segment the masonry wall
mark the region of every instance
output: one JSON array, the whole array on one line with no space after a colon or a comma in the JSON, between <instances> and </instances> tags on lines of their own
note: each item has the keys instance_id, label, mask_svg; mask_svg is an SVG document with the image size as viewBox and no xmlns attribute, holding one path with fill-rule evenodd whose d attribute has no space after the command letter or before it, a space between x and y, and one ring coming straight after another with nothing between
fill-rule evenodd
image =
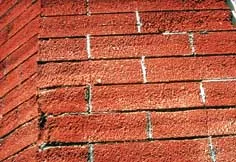
<instances>
[{"instance_id":1,"label":"masonry wall","mask_svg":"<svg viewBox=\"0 0 236 162\"><path fill-rule=\"evenodd\" d=\"M54 162L64 161L69 162L126 162L138 162L143 161L152 162L236 162L236 69L236 30L231 21L232 15L229 7L224 0L187 0L161 1L163 0L144 1L134 0L130 1L118 0L93 0L87 1L63 0L4 0L0 4L0 161L7 162L43 161Z\"/></svg>"}]
</instances>

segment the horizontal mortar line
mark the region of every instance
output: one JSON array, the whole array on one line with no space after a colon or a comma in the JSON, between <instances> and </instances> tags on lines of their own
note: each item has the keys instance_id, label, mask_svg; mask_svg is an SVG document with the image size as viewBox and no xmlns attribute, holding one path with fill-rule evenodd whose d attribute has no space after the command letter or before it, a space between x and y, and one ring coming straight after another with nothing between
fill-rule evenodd
<instances>
[{"instance_id":1,"label":"horizontal mortar line","mask_svg":"<svg viewBox=\"0 0 236 162\"><path fill-rule=\"evenodd\" d=\"M218 8L212 9L208 8L210 9L183 9L185 10L179 9L174 9L158 10L142 10L138 9L140 13L145 13L156 12L160 13L167 12L199 12L216 11L230 11L230 9L226 9ZM120 11L114 12L94 12L90 11L90 16L97 15L106 15L123 14L131 14L135 12L136 11L135 9L132 11L127 11L121 12L123 11L119 12ZM85 13L73 14L65 14L61 15L63 14L49 15L43 15L43 13L42 12L40 16L43 18L48 17L59 17L66 16L64 17L69 16L87 16L86 11Z\"/></svg>"},{"instance_id":2,"label":"horizontal mortar line","mask_svg":"<svg viewBox=\"0 0 236 162\"><path fill-rule=\"evenodd\" d=\"M177 108L164 108L142 109L124 110L105 111L94 111L89 114L89 113L85 111L83 112L66 112L55 114L49 113L51 114L46 114L46 117L53 118L57 117L70 116L74 116L78 115L81 116L96 115L100 115L125 114L133 114L150 112L155 113L172 113L170 112L176 113L192 111L199 110L205 111L210 110L223 110L232 109L236 109L236 105L227 105L223 106L206 106L208 107L203 106L184 108L179 107Z\"/></svg>"},{"instance_id":3,"label":"horizontal mortar line","mask_svg":"<svg viewBox=\"0 0 236 162\"><path fill-rule=\"evenodd\" d=\"M7 23L9 24L5 24L7 25L1 28L0 27L0 31L8 25L10 24L17 19L25 12L27 12L27 11L30 7L34 5L34 3L32 3L32 4L28 6L25 10L22 11L19 15L9 22ZM8 14L10 11L10 9L7 11L8 13L6 13L6 15L4 15L0 16L0 20L1 19ZM13 7L13 8L18 5L19 5L19 2L17 2ZM38 16L40 15L40 13L37 15L35 16ZM32 19L33 20L35 17L32 18Z\"/></svg>"},{"instance_id":4,"label":"horizontal mortar line","mask_svg":"<svg viewBox=\"0 0 236 162\"><path fill-rule=\"evenodd\" d=\"M93 58L87 59L89 58L81 59L67 59L47 60L38 60L37 63L41 65L49 63L77 63L89 61L111 61L128 60L140 60L141 54L140 56L128 57L122 57L104 58ZM228 54L196 54L194 57L193 55L189 53L190 54L168 55L167 55L145 56L145 59L151 59L174 58L195 58L212 57L218 57L227 56L231 57L236 56L236 53Z\"/></svg>"},{"instance_id":5,"label":"horizontal mortar line","mask_svg":"<svg viewBox=\"0 0 236 162\"><path fill-rule=\"evenodd\" d=\"M28 25L37 18L38 15L32 19L24 25L15 33L10 37L9 37L7 41L4 42L1 46L2 46L8 42L10 39L11 41L11 37L12 38L21 31ZM37 32L37 34L38 34L38 33Z\"/></svg>"},{"instance_id":6,"label":"horizontal mortar line","mask_svg":"<svg viewBox=\"0 0 236 162\"><path fill-rule=\"evenodd\" d=\"M39 116L37 116L23 123L16 127L12 130L6 134L1 137L0 136L0 140L3 140L14 133L21 128L29 124L36 119L38 119ZM2 118L1 120L3 120Z\"/></svg>"},{"instance_id":7,"label":"horizontal mortar line","mask_svg":"<svg viewBox=\"0 0 236 162\"><path fill-rule=\"evenodd\" d=\"M27 102L33 98L37 96L35 94L29 98L25 100L21 103L14 107L14 108L7 112L2 115L3 117L10 113L14 111L20 106L22 105L26 102ZM3 105L3 107L4 107L4 106Z\"/></svg>"},{"instance_id":8,"label":"horizontal mortar line","mask_svg":"<svg viewBox=\"0 0 236 162\"><path fill-rule=\"evenodd\" d=\"M171 33L180 33L182 35L183 32L186 32L186 34L191 32L195 34L198 33L203 34L219 32L236 32L236 29L217 29L213 30L203 29L202 30L198 30L196 31L192 30L182 31L171 31L165 30L167 31L161 32L140 32L142 33L135 32L131 33L117 34L90 34L91 38L95 37L99 37L120 36L133 36L138 35L136 36L143 35L165 35L169 36L165 33L168 31L171 35ZM69 35L63 36L40 36L40 33L39 35L39 39L42 40L56 39L73 38L86 38L86 34L82 35L78 35L70 36ZM135 25L134 26L135 28Z\"/></svg>"},{"instance_id":9,"label":"horizontal mortar line","mask_svg":"<svg viewBox=\"0 0 236 162\"><path fill-rule=\"evenodd\" d=\"M27 57L21 62L18 64L16 65L18 66L16 66L6 73L5 73L3 77L0 78L0 81L5 78L13 71L23 64L27 61L34 56L37 56L35 55L39 52L37 51L33 53ZM1 61L0 63L1 65Z\"/></svg>"},{"instance_id":10,"label":"horizontal mortar line","mask_svg":"<svg viewBox=\"0 0 236 162\"><path fill-rule=\"evenodd\" d=\"M23 84L28 80L32 78L36 73L37 75L37 72L34 72L34 73L29 76L29 77L22 81L17 85L5 93L4 95L0 96L0 99L4 98L6 96L17 88Z\"/></svg>"},{"instance_id":11,"label":"horizontal mortar line","mask_svg":"<svg viewBox=\"0 0 236 162\"><path fill-rule=\"evenodd\" d=\"M36 146L36 142L33 143L28 145L18 151L13 154L12 154L5 158L1 160L0 161L1 162L2 162L17 155L18 154L34 146Z\"/></svg>"},{"instance_id":12,"label":"horizontal mortar line","mask_svg":"<svg viewBox=\"0 0 236 162\"><path fill-rule=\"evenodd\" d=\"M160 138L145 139L129 140L119 140L107 141L103 141L81 142L49 142L45 144L44 143L44 147L48 147L47 146L51 148L53 147L74 146L82 146L92 144L98 145L113 144L131 143L136 143L151 142L155 142L173 141L171 142L178 141L186 141L206 139L207 140L209 136L207 135L204 135L200 136L196 136L182 137L178 137ZM232 137L236 137L236 134L227 134L225 135L212 135L212 138L219 138Z\"/></svg>"},{"instance_id":13,"label":"horizontal mortar line","mask_svg":"<svg viewBox=\"0 0 236 162\"><path fill-rule=\"evenodd\" d=\"M6 60L8 56L12 55L13 53L19 49L24 45L25 45L25 43L29 41L31 39L36 36L38 36L38 33L35 34L27 40L22 44L15 49L4 57L1 61L0 59L0 63L1 63ZM0 46L0 48L1 48L1 47Z\"/></svg>"}]
</instances>

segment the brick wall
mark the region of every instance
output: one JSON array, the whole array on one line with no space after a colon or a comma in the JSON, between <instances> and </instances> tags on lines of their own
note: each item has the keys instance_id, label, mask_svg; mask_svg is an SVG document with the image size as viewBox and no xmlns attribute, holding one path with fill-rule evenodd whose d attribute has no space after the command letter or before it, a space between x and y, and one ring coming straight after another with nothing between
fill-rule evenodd
<instances>
[{"instance_id":1,"label":"brick wall","mask_svg":"<svg viewBox=\"0 0 236 162\"><path fill-rule=\"evenodd\" d=\"M69 162L138 162L143 161L152 162L236 162L236 69L236 29L232 22L231 10L224 0L176 0L172 1L156 0L134 0L130 1L120 0L35 0L2 0L0 4L0 155L0 161L5 162L45 161L52 162L64 161Z\"/></svg>"}]
</instances>

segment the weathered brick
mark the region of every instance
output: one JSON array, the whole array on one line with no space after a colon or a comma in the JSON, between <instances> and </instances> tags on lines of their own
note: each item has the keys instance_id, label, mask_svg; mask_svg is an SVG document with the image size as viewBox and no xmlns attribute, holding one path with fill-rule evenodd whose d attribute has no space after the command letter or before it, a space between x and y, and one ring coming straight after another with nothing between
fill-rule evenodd
<instances>
[{"instance_id":1,"label":"weathered brick","mask_svg":"<svg viewBox=\"0 0 236 162\"><path fill-rule=\"evenodd\" d=\"M0 63L0 80L3 76L4 78L5 72L5 62L3 61L1 62Z\"/></svg>"},{"instance_id":2,"label":"weathered brick","mask_svg":"<svg viewBox=\"0 0 236 162\"><path fill-rule=\"evenodd\" d=\"M5 96L4 97L2 100L4 107L3 109L0 109L0 114L3 115L10 111L11 110L15 108L19 105L25 101L29 99L36 94L36 75L33 76L23 83L16 88Z\"/></svg>"},{"instance_id":3,"label":"weathered brick","mask_svg":"<svg viewBox=\"0 0 236 162\"><path fill-rule=\"evenodd\" d=\"M187 35L136 35L134 36L123 36L91 37L91 54L93 58L119 58L149 56L169 56L186 55L190 55L191 53Z\"/></svg>"},{"instance_id":4,"label":"weathered brick","mask_svg":"<svg viewBox=\"0 0 236 162\"><path fill-rule=\"evenodd\" d=\"M39 60L47 61L50 60L83 60L88 59L88 58L86 50L86 42L85 38L75 38L71 39L54 39L44 40L40 41L40 49Z\"/></svg>"},{"instance_id":5,"label":"weathered brick","mask_svg":"<svg viewBox=\"0 0 236 162\"><path fill-rule=\"evenodd\" d=\"M6 160L3 162L24 162L28 161L33 162L38 162L37 159L37 154L38 148L34 146L29 148L28 148L25 150Z\"/></svg>"},{"instance_id":6,"label":"weathered brick","mask_svg":"<svg viewBox=\"0 0 236 162\"><path fill-rule=\"evenodd\" d=\"M2 29L4 27L13 20L24 12L24 10L25 10L32 4L32 0L21 0L19 3L18 1L18 0L17 1L17 2L14 3L18 5L13 5L15 6L11 9L5 14L3 14L5 15L1 17L0 22L0 29Z\"/></svg>"},{"instance_id":7,"label":"weathered brick","mask_svg":"<svg viewBox=\"0 0 236 162\"><path fill-rule=\"evenodd\" d=\"M16 50L4 60L6 65L5 73L7 73L16 67L24 61L30 57L37 52L38 48L38 45L37 40L38 42L37 36L34 36L28 41L24 43L21 47Z\"/></svg>"},{"instance_id":8,"label":"weathered brick","mask_svg":"<svg viewBox=\"0 0 236 162\"><path fill-rule=\"evenodd\" d=\"M38 122L39 121L35 120L18 129L13 133L5 138L1 141L0 142L1 145L0 150L0 160L2 160L8 157L26 147L32 144L37 141L38 135L38 127L37 129Z\"/></svg>"},{"instance_id":9,"label":"weathered brick","mask_svg":"<svg viewBox=\"0 0 236 162\"><path fill-rule=\"evenodd\" d=\"M34 55L28 59L20 66L19 65L20 71L20 77L21 81L23 81L27 79L37 72L37 55Z\"/></svg>"},{"instance_id":10,"label":"weathered brick","mask_svg":"<svg viewBox=\"0 0 236 162\"><path fill-rule=\"evenodd\" d=\"M226 137L222 138L214 138L212 139L214 147L215 147L217 153L216 156L218 162L235 162L236 158L235 160L236 150L235 151L236 142L236 138L234 137Z\"/></svg>"},{"instance_id":11,"label":"weathered brick","mask_svg":"<svg viewBox=\"0 0 236 162\"><path fill-rule=\"evenodd\" d=\"M67 146L63 147L60 147L50 148L43 151L39 153L39 161L44 161L57 162L61 161L74 162L87 162L88 156L88 148L85 146Z\"/></svg>"},{"instance_id":12,"label":"weathered brick","mask_svg":"<svg viewBox=\"0 0 236 162\"><path fill-rule=\"evenodd\" d=\"M139 161L146 162L210 162L208 153L207 140L185 140L181 141L163 141L145 142L141 142L112 144L100 145L98 144L94 146L94 159L98 162L110 161L115 162L141 162Z\"/></svg>"},{"instance_id":13,"label":"weathered brick","mask_svg":"<svg viewBox=\"0 0 236 162\"><path fill-rule=\"evenodd\" d=\"M184 1L180 0L134 0L130 1L122 0L116 1L118 0L90 0L89 3L89 8L92 13L101 13L122 12L133 12L137 10L140 11L150 11L177 10L181 10L212 9L226 9L228 8L224 0L209 0L205 1L187 0Z\"/></svg>"},{"instance_id":14,"label":"weathered brick","mask_svg":"<svg viewBox=\"0 0 236 162\"><path fill-rule=\"evenodd\" d=\"M224 81L220 82L220 81L218 82L207 82L203 83L203 86L205 90L206 98L206 106L232 106L236 105L236 99L235 101L236 91L236 81Z\"/></svg>"},{"instance_id":15,"label":"weathered brick","mask_svg":"<svg viewBox=\"0 0 236 162\"><path fill-rule=\"evenodd\" d=\"M216 57L204 57L172 58L168 58L146 59L145 61L147 69L147 80L151 82L164 81L188 80L201 80L208 79L225 78L229 78L236 77L236 57L234 56L220 56Z\"/></svg>"},{"instance_id":16,"label":"weathered brick","mask_svg":"<svg viewBox=\"0 0 236 162\"><path fill-rule=\"evenodd\" d=\"M202 106L199 93L199 83L172 83L170 84L153 84L147 85L149 84L127 85L105 86L96 86L92 88L92 97L93 111L103 111L126 110L149 109L154 109L185 108Z\"/></svg>"},{"instance_id":17,"label":"weathered brick","mask_svg":"<svg viewBox=\"0 0 236 162\"><path fill-rule=\"evenodd\" d=\"M230 11L219 11L214 10L210 11L193 11L171 12L156 12L140 13L143 24L142 32L155 32L174 31L178 32L179 31L193 31L214 30L229 30L234 28L230 20L231 14L230 16Z\"/></svg>"},{"instance_id":18,"label":"weathered brick","mask_svg":"<svg viewBox=\"0 0 236 162\"><path fill-rule=\"evenodd\" d=\"M207 121L206 123L207 118L207 114L205 110L193 110L189 111L171 112L156 112L151 114L153 134L154 139L155 138L170 138L185 137L202 136L206 136L208 132L207 129Z\"/></svg>"},{"instance_id":19,"label":"weathered brick","mask_svg":"<svg viewBox=\"0 0 236 162\"><path fill-rule=\"evenodd\" d=\"M0 124L0 137L1 137L12 131L19 126L24 123L38 116L38 107L36 102L36 98L34 97L19 106L18 108L3 116L2 120Z\"/></svg>"},{"instance_id":20,"label":"weathered brick","mask_svg":"<svg viewBox=\"0 0 236 162\"><path fill-rule=\"evenodd\" d=\"M6 27L0 31L0 45L1 45L6 42L8 38L8 34L9 30L8 27Z\"/></svg>"},{"instance_id":21,"label":"weathered brick","mask_svg":"<svg viewBox=\"0 0 236 162\"><path fill-rule=\"evenodd\" d=\"M53 117L48 118L43 136L48 142L52 141L69 142L76 142L99 141L108 141L127 140L146 139L146 115L143 113L132 113L130 114L111 114L89 115L85 115L65 116L57 117L53 118Z\"/></svg>"},{"instance_id":22,"label":"weathered brick","mask_svg":"<svg viewBox=\"0 0 236 162\"><path fill-rule=\"evenodd\" d=\"M9 40L4 44L1 46L0 47L0 61L1 61L11 53L22 45L27 41L38 33L39 27L39 19L36 18L28 24L19 32L15 35ZM19 41L20 40L22 41Z\"/></svg>"},{"instance_id":23,"label":"weathered brick","mask_svg":"<svg viewBox=\"0 0 236 162\"><path fill-rule=\"evenodd\" d=\"M50 113L55 114L69 112L85 112L86 110L85 91L85 87L75 87L73 88L61 88L52 90L44 91L41 92L39 98L38 102L39 102L41 110L46 113Z\"/></svg>"},{"instance_id":24,"label":"weathered brick","mask_svg":"<svg viewBox=\"0 0 236 162\"><path fill-rule=\"evenodd\" d=\"M196 52L197 54L201 55L220 54L232 54L236 53L235 42L236 44L236 32L211 32L213 33L201 34L195 34L194 37L194 41Z\"/></svg>"},{"instance_id":25,"label":"weathered brick","mask_svg":"<svg viewBox=\"0 0 236 162\"><path fill-rule=\"evenodd\" d=\"M63 15L80 14L86 14L86 1L82 0L73 1L69 0L42 0L42 15L44 16Z\"/></svg>"},{"instance_id":26,"label":"weathered brick","mask_svg":"<svg viewBox=\"0 0 236 162\"><path fill-rule=\"evenodd\" d=\"M236 132L236 109L231 108L233 109L212 110L208 110L207 114L208 116L207 120L209 132L210 135L220 135L235 134Z\"/></svg>"},{"instance_id":27,"label":"weathered brick","mask_svg":"<svg viewBox=\"0 0 236 162\"><path fill-rule=\"evenodd\" d=\"M87 61L72 63L66 63L68 62L60 63L50 63L44 64L39 67L40 68L38 86L41 87L45 87L65 85L84 85L90 83L100 84L117 83L133 83L142 82L141 66L139 60L121 60L111 61L104 60L100 61Z\"/></svg>"},{"instance_id":28,"label":"weathered brick","mask_svg":"<svg viewBox=\"0 0 236 162\"><path fill-rule=\"evenodd\" d=\"M83 36L87 34L99 35L114 34L120 34L135 33L137 29L135 23L136 25L135 13L130 13L132 14L114 14L110 15L110 14L103 15L81 16L70 16L44 17L42 20L40 33L40 37L54 37L75 36Z\"/></svg>"},{"instance_id":29,"label":"weathered brick","mask_svg":"<svg viewBox=\"0 0 236 162\"><path fill-rule=\"evenodd\" d=\"M1 1L0 8L0 17L3 15L17 3L17 0L3 0L5 1Z\"/></svg>"},{"instance_id":30,"label":"weathered brick","mask_svg":"<svg viewBox=\"0 0 236 162\"><path fill-rule=\"evenodd\" d=\"M21 29L28 23L33 20L36 16L39 16L41 10L40 9L40 1L37 1L37 2L33 4L33 5L28 8L13 21L9 24L9 31L8 35L9 39L11 37L17 32Z\"/></svg>"}]
</instances>

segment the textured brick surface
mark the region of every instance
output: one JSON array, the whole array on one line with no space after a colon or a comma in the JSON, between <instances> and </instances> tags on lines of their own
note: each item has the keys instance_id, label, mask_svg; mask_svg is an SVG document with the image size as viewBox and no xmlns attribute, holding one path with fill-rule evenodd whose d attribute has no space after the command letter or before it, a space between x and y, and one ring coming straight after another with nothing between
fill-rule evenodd
<instances>
[{"instance_id":1,"label":"textured brick surface","mask_svg":"<svg viewBox=\"0 0 236 162\"><path fill-rule=\"evenodd\" d=\"M88 83L106 84L111 83L123 83L142 82L141 65L139 60L119 60L115 61L90 61L74 63L54 63L44 64L40 66L39 81L39 87L55 86L60 85L84 85Z\"/></svg>"},{"instance_id":2,"label":"textured brick surface","mask_svg":"<svg viewBox=\"0 0 236 162\"><path fill-rule=\"evenodd\" d=\"M40 107L43 112L57 114L57 113L70 112L85 112L86 110L85 91L85 87L78 87L74 88L62 88L54 90L44 91L41 92L38 101L40 105Z\"/></svg>"},{"instance_id":3,"label":"textured brick surface","mask_svg":"<svg viewBox=\"0 0 236 162\"><path fill-rule=\"evenodd\" d=\"M1 145L0 150L0 160L2 160L17 152L26 147L37 141L38 136L37 121L34 121L30 123L21 128L16 130L14 133L9 136L8 136L1 141L0 142Z\"/></svg>"},{"instance_id":4,"label":"textured brick surface","mask_svg":"<svg viewBox=\"0 0 236 162\"><path fill-rule=\"evenodd\" d=\"M169 10L183 10L204 9L226 9L229 7L225 4L224 0L206 0L208 1L187 0L183 1L179 0L150 0L133 0L129 1L123 0L115 1L117 0L90 0L89 3L89 8L91 12L100 13L121 12L132 12L137 10L140 11L148 11Z\"/></svg>"},{"instance_id":5,"label":"textured brick surface","mask_svg":"<svg viewBox=\"0 0 236 162\"><path fill-rule=\"evenodd\" d=\"M151 119L152 117L153 131L153 137L156 138L168 138L175 137L173 138L179 137L200 136L206 136L208 132L207 131L207 124L206 119L207 121L207 115L206 111L202 110L196 110L192 111L174 112L162 112L152 113Z\"/></svg>"},{"instance_id":6,"label":"textured brick surface","mask_svg":"<svg viewBox=\"0 0 236 162\"><path fill-rule=\"evenodd\" d=\"M60 161L75 162L87 162L88 156L88 148L86 147L81 147L75 146L69 147L71 146L65 146L67 147L55 148L50 148L39 153L39 159L37 160L44 161L56 162Z\"/></svg>"},{"instance_id":7,"label":"textured brick surface","mask_svg":"<svg viewBox=\"0 0 236 162\"><path fill-rule=\"evenodd\" d=\"M131 143L112 144L100 145L95 145L94 150L94 159L98 162L108 161L119 162L121 161L126 162L141 162L139 161L146 162L174 162L172 161L179 162L210 162L208 154L207 140L184 140L182 141L167 141L153 142Z\"/></svg>"},{"instance_id":8,"label":"textured brick surface","mask_svg":"<svg viewBox=\"0 0 236 162\"><path fill-rule=\"evenodd\" d=\"M191 53L187 35L138 35L134 36L117 36L97 37L91 38L91 52L92 58L124 58L130 57L153 56L169 56L186 55L190 55Z\"/></svg>"},{"instance_id":9,"label":"textured brick surface","mask_svg":"<svg viewBox=\"0 0 236 162\"><path fill-rule=\"evenodd\" d=\"M209 106L219 106L236 105L236 99L235 101L236 91L236 81L226 81L224 82L207 82L203 84L205 90L206 96L206 105Z\"/></svg>"},{"instance_id":10,"label":"textured brick surface","mask_svg":"<svg viewBox=\"0 0 236 162\"><path fill-rule=\"evenodd\" d=\"M202 80L206 79L227 78L231 78L236 76L236 70L235 72L236 64L236 58L233 56L226 57L222 56L224 57L202 57L180 58L166 58L150 59L146 59L147 73L147 77L148 81L154 82L159 81L163 81L184 80Z\"/></svg>"},{"instance_id":11,"label":"textured brick surface","mask_svg":"<svg viewBox=\"0 0 236 162\"><path fill-rule=\"evenodd\" d=\"M200 34L195 34L194 37L195 38L194 40L196 51L196 53L200 55L217 54L235 54L236 52L235 44L236 42L236 32L214 32L216 33Z\"/></svg>"},{"instance_id":12,"label":"textured brick surface","mask_svg":"<svg viewBox=\"0 0 236 162\"><path fill-rule=\"evenodd\" d=\"M16 4L17 0L6 0L2 1L2 2L0 6L0 15L2 16L3 15L11 8Z\"/></svg>"},{"instance_id":13,"label":"textured brick surface","mask_svg":"<svg viewBox=\"0 0 236 162\"><path fill-rule=\"evenodd\" d=\"M108 141L127 140L146 139L146 117L144 113L133 113L131 114L115 114L93 115L87 115L65 116L53 118L48 118L46 125L46 129L44 133L44 137L47 141L74 142L98 141Z\"/></svg>"},{"instance_id":14,"label":"textured brick surface","mask_svg":"<svg viewBox=\"0 0 236 162\"><path fill-rule=\"evenodd\" d=\"M51 60L81 60L88 59L87 53L86 50L86 39L84 38L74 38L72 39L54 39L44 40L40 41L40 52L39 59L42 60L46 61Z\"/></svg>"},{"instance_id":15,"label":"textured brick surface","mask_svg":"<svg viewBox=\"0 0 236 162\"><path fill-rule=\"evenodd\" d=\"M117 34L134 33L136 32L136 28L135 23L136 25L135 13L131 14L119 14L109 15L111 14L103 15L81 16L74 16L52 17L44 17L42 20L41 26L40 37L53 37L74 36L83 36L87 34L101 35L108 34Z\"/></svg>"},{"instance_id":16,"label":"textured brick surface","mask_svg":"<svg viewBox=\"0 0 236 162\"><path fill-rule=\"evenodd\" d=\"M175 31L192 31L211 30L224 30L233 29L233 26L231 24L230 17L230 12L228 11L198 11L192 12L194 11L187 12L181 11L183 12L160 12L142 13L140 14L142 19L143 25L143 32L154 32Z\"/></svg>"},{"instance_id":17,"label":"textured brick surface","mask_svg":"<svg viewBox=\"0 0 236 162\"><path fill-rule=\"evenodd\" d=\"M3 162L23 162L27 161L34 162L38 162L37 154L38 148L36 147L32 147L28 148L25 150L6 160Z\"/></svg>"},{"instance_id":18,"label":"textured brick surface","mask_svg":"<svg viewBox=\"0 0 236 162\"><path fill-rule=\"evenodd\" d=\"M202 106L199 93L199 83L174 83L172 84L168 84L132 85L103 86L93 87L92 90L92 102L94 111L104 111L125 110L151 109L158 109L181 108L186 108L193 107Z\"/></svg>"}]
</instances>

